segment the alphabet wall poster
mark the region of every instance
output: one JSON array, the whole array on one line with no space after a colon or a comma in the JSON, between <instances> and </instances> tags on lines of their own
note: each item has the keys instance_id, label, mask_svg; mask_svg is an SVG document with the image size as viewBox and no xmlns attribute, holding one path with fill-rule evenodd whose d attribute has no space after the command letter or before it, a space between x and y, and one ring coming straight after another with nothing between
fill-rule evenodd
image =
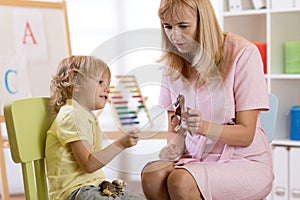
<instances>
[{"instance_id":1,"label":"alphabet wall poster","mask_svg":"<svg viewBox=\"0 0 300 200\"><path fill-rule=\"evenodd\" d=\"M1 109L0 114L3 114L3 107L6 103L11 101L14 100L24 98L31 97L30 85L28 77L27 62L27 61L26 57L16 57L10 56L6 57L2 56L0 59L0 107Z\"/></svg>"},{"instance_id":2,"label":"alphabet wall poster","mask_svg":"<svg viewBox=\"0 0 300 200\"><path fill-rule=\"evenodd\" d=\"M28 62L38 64L48 62L47 47L43 19L43 14L38 11L29 11L25 9L20 9L13 10L13 17L14 29L16 49L16 56L27 56Z\"/></svg>"}]
</instances>

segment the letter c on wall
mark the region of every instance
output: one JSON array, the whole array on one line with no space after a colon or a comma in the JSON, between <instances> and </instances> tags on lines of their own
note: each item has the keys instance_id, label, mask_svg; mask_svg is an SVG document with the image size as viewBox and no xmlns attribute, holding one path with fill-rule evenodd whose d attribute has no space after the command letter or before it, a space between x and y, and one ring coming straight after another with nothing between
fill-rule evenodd
<instances>
[{"instance_id":1,"label":"letter c on wall","mask_svg":"<svg viewBox=\"0 0 300 200\"><path fill-rule=\"evenodd\" d=\"M17 90L12 90L9 86L9 79L10 75L14 75L17 76L17 70L13 70L12 69L8 70L5 74L5 86L7 90L10 94L15 94L19 91L16 89Z\"/></svg>"}]
</instances>

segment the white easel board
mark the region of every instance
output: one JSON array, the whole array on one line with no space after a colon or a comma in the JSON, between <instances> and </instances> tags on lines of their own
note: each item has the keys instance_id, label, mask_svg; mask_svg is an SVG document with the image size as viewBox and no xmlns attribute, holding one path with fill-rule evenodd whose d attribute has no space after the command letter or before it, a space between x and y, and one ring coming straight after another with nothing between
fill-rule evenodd
<instances>
[{"instance_id":1,"label":"white easel board","mask_svg":"<svg viewBox=\"0 0 300 200\"><path fill-rule=\"evenodd\" d=\"M30 96L49 96L49 84L52 76L55 72L58 64L61 59L71 55L71 48L70 41L66 8L66 1L54 2L19 0L0 0L0 93L1 115L3 104L8 100L21 98L28 95L28 87Z\"/></svg>"}]
</instances>

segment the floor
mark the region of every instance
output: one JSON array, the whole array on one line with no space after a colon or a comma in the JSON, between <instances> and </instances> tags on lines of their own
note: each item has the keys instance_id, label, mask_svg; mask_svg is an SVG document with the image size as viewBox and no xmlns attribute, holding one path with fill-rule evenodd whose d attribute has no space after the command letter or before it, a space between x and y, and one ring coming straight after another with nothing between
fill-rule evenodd
<instances>
[{"instance_id":1,"label":"floor","mask_svg":"<svg viewBox=\"0 0 300 200\"><path fill-rule=\"evenodd\" d=\"M25 200L25 196L23 195L12 195L11 197L10 195L10 200ZM0 200L2 200L2 198L0 198Z\"/></svg>"}]
</instances>

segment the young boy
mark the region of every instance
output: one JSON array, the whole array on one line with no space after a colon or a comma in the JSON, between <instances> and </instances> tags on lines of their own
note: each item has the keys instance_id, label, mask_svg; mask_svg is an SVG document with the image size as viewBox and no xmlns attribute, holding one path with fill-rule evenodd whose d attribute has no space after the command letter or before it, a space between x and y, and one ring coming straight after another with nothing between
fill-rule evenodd
<instances>
[{"instance_id":1,"label":"young boy","mask_svg":"<svg viewBox=\"0 0 300 200\"><path fill-rule=\"evenodd\" d=\"M108 66L100 59L90 56L72 56L62 60L58 66L57 74L52 78L50 88L51 92L50 99L50 104L53 110L57 115L47 134L46 147L45 152L51 200L86 200L91 199L95 200L110 199L146 199L126 192L116 197L106 196L101 193L99 185L106 179L101 168L102 168L125 149L136 145L139 139L138 130L131 131L121 136L105 148L102 147L101 131L96 116L91 112L94 110L103 109L108 99L111 75Z\"/></svg>"}]
</instances>

